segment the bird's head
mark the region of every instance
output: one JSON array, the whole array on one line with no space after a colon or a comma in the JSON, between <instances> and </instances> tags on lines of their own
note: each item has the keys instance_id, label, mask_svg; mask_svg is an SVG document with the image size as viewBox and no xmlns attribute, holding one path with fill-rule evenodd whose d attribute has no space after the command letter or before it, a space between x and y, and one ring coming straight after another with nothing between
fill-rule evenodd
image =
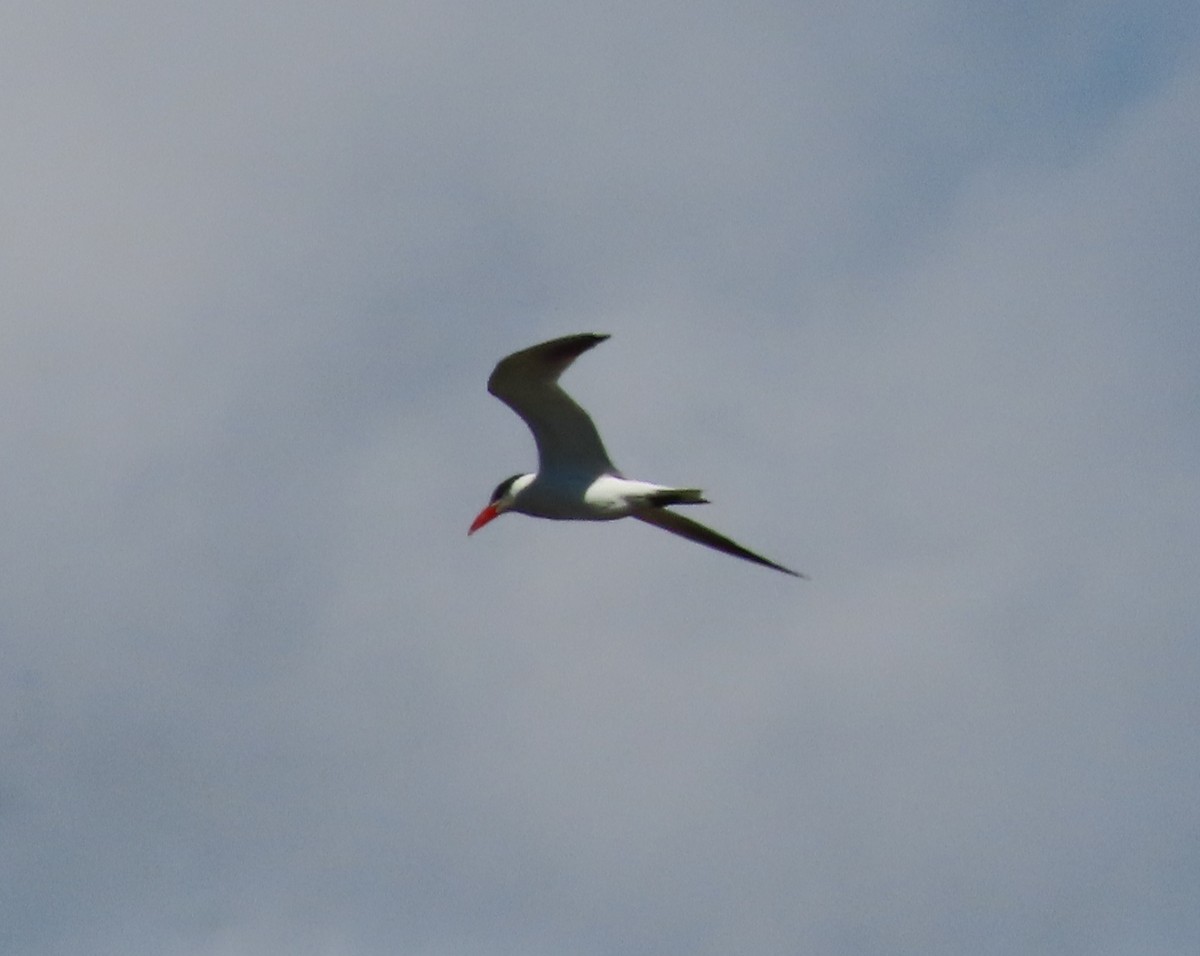
<instances>
[{"instance_id":1,"label":"bird's head","mask_svg":"<svg viewBox=\"0 0 1200 956\"><path fill-rule=\"evenodd\" d=\"M511 509L521 491L533 480L534 474L517 474L505 479L494 490L487 505L478 514L469 528L468 535L472 534L506 511Z\"/></svg>"}]
</instances>

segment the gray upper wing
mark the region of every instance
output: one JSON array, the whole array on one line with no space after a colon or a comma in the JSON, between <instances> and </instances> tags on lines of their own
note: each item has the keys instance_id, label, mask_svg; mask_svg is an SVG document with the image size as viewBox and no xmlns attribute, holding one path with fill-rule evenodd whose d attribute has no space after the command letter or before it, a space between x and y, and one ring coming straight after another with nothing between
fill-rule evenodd
<instances>
[{"instance_id":1,"label":"gray upper wing","mask_svg":"<svg viewBox=\"0 0 1200 956\"><path fill-rule=\"evenodd\" d=\"M562 337L510 354L497 364L488 381L488 391L507 405L525 421L533 434L539 455L539 469L544 472L577 473L589 475L616 472L591 418L557 383L559 377L579 355L607 339L608 335L586 333Z\"/></svg>"}]
</instances>

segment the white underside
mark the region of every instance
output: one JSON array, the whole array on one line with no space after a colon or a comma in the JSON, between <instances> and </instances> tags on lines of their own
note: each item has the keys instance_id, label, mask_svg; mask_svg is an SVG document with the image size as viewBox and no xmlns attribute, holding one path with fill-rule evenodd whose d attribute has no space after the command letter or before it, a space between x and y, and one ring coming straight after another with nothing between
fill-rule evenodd
<instances>
[{"instance_id":1,"label":"white underside","mask_svg":"<svg viewBox=\"0 0 1200 956\"><path fill-rule=\"evenodd\" d=\"M539 475L527 475L517 479L513 486L515 498L510 510L532 516L562 520L612 520L624 517L646 507L648 497L654 493L669 490L669 486L605 475L576 480L557 477L549 481Z\"/></svg>"}]
</instances>

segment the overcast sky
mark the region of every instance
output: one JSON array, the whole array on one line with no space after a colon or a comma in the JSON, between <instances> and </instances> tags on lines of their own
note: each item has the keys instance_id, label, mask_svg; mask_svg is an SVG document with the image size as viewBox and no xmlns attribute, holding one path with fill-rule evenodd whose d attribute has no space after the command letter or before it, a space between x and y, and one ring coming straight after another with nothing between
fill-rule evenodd
<instances>
[{"instance_id":1,"label":"overcast sky","mask_svg":"<svg viewBox=\"0 0 1200 956\"><path fill-rule=\"evenodd\" d=\"M5 956L600 956L1083 954L1194 956L1200 943L1200 10L1193 2L872 3L70 2L9 2L0 10L0 442L0 952ZM525 426L484 389L497 358L543 339L580 330L613 333L563 380L596 420L626 474L706 489L704 521L813 579L800 582L631 522L568 525L509 515L468 540L466 528L498 480L536 464Z\"/></svg>"}]
</instances>

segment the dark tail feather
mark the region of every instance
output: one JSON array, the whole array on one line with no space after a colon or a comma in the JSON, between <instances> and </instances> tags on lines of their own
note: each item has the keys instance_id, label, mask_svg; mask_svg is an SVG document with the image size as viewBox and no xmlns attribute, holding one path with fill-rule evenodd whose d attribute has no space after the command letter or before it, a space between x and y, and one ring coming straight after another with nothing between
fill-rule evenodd
<instances>
[{"instance_id":1,"label":"dark tail feather","mask_svg":"<svg viewBox=\"0 0 1200 956\"><path fill-rule=\"evenodd\" d=\"M699 489L665 489L652 493L648 498L649 503L658 507L663 507L673 505L704 504L710 503L703 496L703 492Z\"/></svg>"}]
</instances>

